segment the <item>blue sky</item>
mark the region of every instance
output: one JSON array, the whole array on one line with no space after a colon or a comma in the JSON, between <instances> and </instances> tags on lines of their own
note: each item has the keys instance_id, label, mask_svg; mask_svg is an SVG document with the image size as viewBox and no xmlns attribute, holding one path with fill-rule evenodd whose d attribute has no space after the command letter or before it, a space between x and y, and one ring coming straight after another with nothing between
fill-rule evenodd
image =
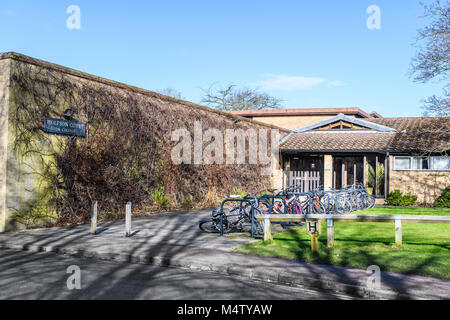
<instances>
[{"instance_id":1,"label":"blue sky","mask_svg":"<svg viewBox=\"0 0 450 320\"><path fill-rule=\"evenodd\" d=\"M434 94L441 94L442 83L414 83L408 75L409 65L416 50L412 45L418 29L426 24L426 20L420 18L423 12L418 0L331 0L259 1L249 0L203 1L199 0L181 1L98 1L2 0L0 7L0 52L14 51L114 80L151 90L173 88L180 92L187 101L200 102L203 93L200 88L207 88L215 82L217 88L232 84L249 87L256 87L283 100L286 108L339 107L359 107L366 111L375 110L385 116L421 116L422 99ZM69 5L78 5L81 10L81 30L69 30L65 24L70 15L65 12ZM371 5L377 5L381 11L381 30L369 30L365 24L370 15L365 10Z\"/></svg>"}]
</instances>

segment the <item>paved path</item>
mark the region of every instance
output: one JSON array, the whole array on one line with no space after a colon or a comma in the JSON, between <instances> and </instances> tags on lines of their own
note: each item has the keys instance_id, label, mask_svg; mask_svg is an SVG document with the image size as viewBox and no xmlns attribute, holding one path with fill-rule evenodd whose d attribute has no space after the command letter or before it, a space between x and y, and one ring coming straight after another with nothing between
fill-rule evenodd
<instances>
[{"instance_id":1,"label":"paved path","mask_svg":"<svg viewBox=\"0 0 450 320\"><path fill-rule=\"evenodd\" d=\"M92 247L113 245L115 241L129 244L146 242L145 251L150 247L165 245L187 246L198 248L210 248L230 251L235 248L255 240L250 238L248 234L242 235L232 235L221 238L214 234L204 234L198 227L199 221L203 218L207 218L211 216L211 211L203 211L176 212L157 214L143 218L136 218L132 220L132 237L124 240L125 228L124 220L104 223L98 226L99 233L95 238L89 235L89 226L80 226L69 228L53 228L15 234L4 235L0 234L0 241L7 239L10 241L16 239L21 242L25 241L31 244L48 245L52 244L65 245L77 245L81 244L87 248ZM135 250L142 245L132 246Z\"/></svg>"},{"instance_id":2,"label":"paved path","mask_svg":"<svg viewBox=\"0 0 450 320\"><path fill-rule=\"evenodd\" d=\"M257 300L262 299L285 300L348 299L351 297L340 294L330 294L300 287L291 287L257 281L236 276L231 276L214 273L187 271L182 269L123 263L62 256L51 253L35 253L7 250L0 250L0 300L10 299L33 300L46 300L81 299L85 300L104 299L138 300L145 299L158 300L162 299L167 300ZM79 266L81 277L81 290L68 290L67 285L67 278L72 275L67 274L67 268L73 265Z\"/></svg>"},{"instance_id":3,"label":"paved path","mask_svg":"<svg viewBox=\"0 0 450 320\"><path fill-rule=\"evenodd\" d=\"M407 298L419 298L450 299L450 281L427 277L386 272L381 272L381 288L375 292L367 289L368 275L365 270L305 263L281 259L251 256L232 252L232 249L254 240L246 236L219 237L218 235L202 234L198 228L198 222L201 218L208 217L210 213L206 211L193 211L184 213L169 213L133 220L133 238L124 238L124 222L120 221L102 224L100 235L90 236L88 226L80 226L73 228L57 228L14 234L0 234L0 248L4 248L35 251L48 251L105 260L176 267L188 270L212 272L228 275L245 277L249 279L292 285L300 285L332 292L341 292L361 297L378 297L386 299Z\"/></svg>"}]
</instances>

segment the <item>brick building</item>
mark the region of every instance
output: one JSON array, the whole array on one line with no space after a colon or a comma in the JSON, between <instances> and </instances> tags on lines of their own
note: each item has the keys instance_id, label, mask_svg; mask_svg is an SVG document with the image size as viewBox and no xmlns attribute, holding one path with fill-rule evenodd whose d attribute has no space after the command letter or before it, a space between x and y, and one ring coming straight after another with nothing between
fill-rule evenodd
<instances>
[{"instance_id":1,"label":"brick building","mask_svg":"<svg viewBox=\"0 0 450 320\"><path fill-rule=\"evenodd\" d=\"M450 118L360 118L342 114L294 129L282 139L280 149L282 160L283 177L278 182L279 186L300 184L303 191L320 186L339 189L343 187L359 183L371 188L381 204L390 192L396 189L417 195L419 204L432 204L446 186L450 186L450 157L446 154L450 147Z\"/></svg>"}]
</instances>

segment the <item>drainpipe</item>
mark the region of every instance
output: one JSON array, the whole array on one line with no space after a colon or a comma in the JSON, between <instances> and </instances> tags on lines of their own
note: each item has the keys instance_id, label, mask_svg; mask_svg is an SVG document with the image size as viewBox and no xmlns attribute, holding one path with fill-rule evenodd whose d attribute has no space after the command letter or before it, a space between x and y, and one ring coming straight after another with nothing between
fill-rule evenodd
<instances>
[{"instance_id":1,"label":"drainpipe","mask_svg":"<svg viewBox=\"0 0 450 320\"><path fill-rule=\"evenodd\" d=\"M386 174L386 191L385 197L386 199L390 192L389 188L390 172L390 154L388 151L386 154L387 163Z\"/></svg>"}]
</instances>

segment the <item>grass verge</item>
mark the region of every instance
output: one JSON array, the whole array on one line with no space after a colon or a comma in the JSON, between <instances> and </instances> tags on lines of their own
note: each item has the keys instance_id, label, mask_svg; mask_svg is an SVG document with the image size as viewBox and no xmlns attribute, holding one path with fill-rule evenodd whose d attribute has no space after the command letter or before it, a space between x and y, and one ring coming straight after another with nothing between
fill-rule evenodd
<instances>
[{"instance_id":1,"label":"grass verge","mask_svg":"<svg viewBox=\"0 0 450 320\"><path fill-rule=\"evenodd\" d=\"M251 243L236 249L236 252L262 256L276 257L315 263L354 267L364 269L371 265L377 265L384 271L393 271L408 274L415 274L450 279L450 225L440 224L403 223L403 244L401 248L395 247L394 223L387 223L335 222L335 246L331 248L326 247L326 225L324 221L322 227L323 232L319 239L320 243L320 249L318 254L313 254L310 248L310 239L306 232L305 227L296 227L284 232L275 234L273 243L267 244L262 241ZM450 209L433 209L378 207L373 209L360 212L356 214L405 214L428 215L450 215Z\"/></svg>"}]
</instances>

